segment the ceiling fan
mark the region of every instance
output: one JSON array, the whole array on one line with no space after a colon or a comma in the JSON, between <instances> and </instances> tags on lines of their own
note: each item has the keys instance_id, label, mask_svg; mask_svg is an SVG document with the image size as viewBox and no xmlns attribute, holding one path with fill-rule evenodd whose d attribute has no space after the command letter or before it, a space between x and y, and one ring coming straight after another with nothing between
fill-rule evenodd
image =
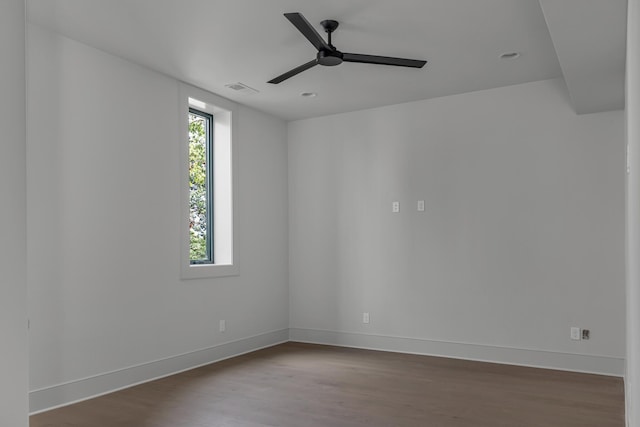
<instances>
[{"instance_id":1,"label":"ceiling fan","mask_svg":"<svg viewBox=\"0 0 640 427\"><path fill-rule=\"evenodd\" d=\"M306 19L301 13L285 13L284 15L311 43L318 51L316 58L285 73L269 81L268 83L277 84L319 64L326 66L333 66L338 65L343 62L351 62L388 65L418 68L422 68L428 61L381 56L350 53L344 53L338 50L332 45L331 38L332 32L336 30L339 24L336 20L325 20L320 23L328 34L328 41L326 42Z\"/></svg>"}]
</instances>

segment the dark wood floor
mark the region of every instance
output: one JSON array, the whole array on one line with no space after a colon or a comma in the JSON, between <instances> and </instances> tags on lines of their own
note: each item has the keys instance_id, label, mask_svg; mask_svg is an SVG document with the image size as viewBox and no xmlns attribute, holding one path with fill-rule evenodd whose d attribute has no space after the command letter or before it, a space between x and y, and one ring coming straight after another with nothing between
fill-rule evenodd
<instances>
[{"instance_id":1,"label":"dark wood floor","mask_svg":"<svg viewBox=\"0 0 640 427\"><path fill-rule=\"evenodd\" d=\"M421 356L295 343L287 343L273 347L31 417L30 427L256 427L260 426L297 427L327 426L514 427L624 427L624 405L623 382L620 378Z\"/></svg>"}]
</instances>

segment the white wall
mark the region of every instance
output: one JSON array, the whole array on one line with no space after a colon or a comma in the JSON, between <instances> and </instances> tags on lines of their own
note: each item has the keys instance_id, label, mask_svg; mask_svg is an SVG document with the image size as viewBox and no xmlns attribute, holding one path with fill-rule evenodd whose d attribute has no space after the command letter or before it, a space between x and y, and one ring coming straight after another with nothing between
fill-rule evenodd
<instances>
[{"instance_id":1,"label":"white wall","mask_svg":"<svg viewBox=\"0 0 640 427\"><path fill-rule=\"evenodd\" d=\"M22 427L28 425L27 410L28 358L27 345L26 264L25 258L26 252L26 189L25 160L26 143L25 96L25 20L23 0L9 0L0 2L0 59L2 63L0 75L0 196L2 203L0 210L0 399L0 426Z\"/></svg>"},{"instance_id":2,"label":"white wall","mask_svg":"<svg viewBox=\"0 0 640 427\"><path fill-rule=\"evenodd\" d=\"M289 123L290 241L290 321L293 339L399 350L623 375L624 366L624 113L620 111L578 116L571 109L564 84L558 79ZM591 329L591 341L570 341L570 326ZM416 211L416 200L426 200L426 212ZM391 201L401 202L401 213L391 213ZM370 312L371 324L362 324L362 312Z\"/></svg>"},{"instance_id":3,"label":"white wall","mask_svg":"<svg viewBox=\"0 0 640 427\"><path fill-rule=\"evenodd\" d=\"M640 427L640 267L640 118L640 0L628 0L626 83L626 122L629 172L627 176L627 316L626 380L627 424L630 427Z\"/></svg>"},{"instance_id":4,"label":"white wall","mask_svg":"<svg viewBox=\"0 0 640 427\"><path fill-rule=\"evenodd\" d=\"M28 204L29 307L31 319L31 409L36 411L176 370L283 340L288 338L287 179L286 123L243 106L238 109L239 179L239 213L240 276L180 281L180 217L178 111L178 81L36 27L30 26L28 60L29 139L27 156ZM219 319L226 319L226 333L218 332Z\"/></svg>"}]
</instances>

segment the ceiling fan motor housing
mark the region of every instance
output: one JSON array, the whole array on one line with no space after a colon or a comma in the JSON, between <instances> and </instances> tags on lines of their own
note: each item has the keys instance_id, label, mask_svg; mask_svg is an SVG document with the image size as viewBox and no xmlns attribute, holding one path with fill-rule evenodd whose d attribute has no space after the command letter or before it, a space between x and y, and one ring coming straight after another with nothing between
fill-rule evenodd
<instances>
[{"instance_id":1,"label":"ceiling fan motor housing","mask_svg":"<svg viewBox=\"0 0 640 427\"><path fill-rule=\"evenodd\" d=\"M343 54L336 50L320 50L317 54L317 60L320 65L329 66L335 66L341 64L343 61Z\"/></svg>"}]
</instances>

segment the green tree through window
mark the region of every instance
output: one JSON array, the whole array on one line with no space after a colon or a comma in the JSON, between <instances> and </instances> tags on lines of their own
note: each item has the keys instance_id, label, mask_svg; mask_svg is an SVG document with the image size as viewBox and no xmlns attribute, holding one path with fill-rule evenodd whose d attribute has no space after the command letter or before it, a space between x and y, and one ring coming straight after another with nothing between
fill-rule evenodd
<instances>
[{"instance_id":1,"label":"green tree through window","mask_svg":"<svg viewBox=\"0 0 640 427\"><path fill-rule=\"evenodd\" d=\"M212 238L212 220L211 197L212 181L211 160L212 126L213 116L190 108L189 115L189 169L190 203L189 227L190 233L190 260L191 264L213 263Z\"/></svg>"}]
</instances>

